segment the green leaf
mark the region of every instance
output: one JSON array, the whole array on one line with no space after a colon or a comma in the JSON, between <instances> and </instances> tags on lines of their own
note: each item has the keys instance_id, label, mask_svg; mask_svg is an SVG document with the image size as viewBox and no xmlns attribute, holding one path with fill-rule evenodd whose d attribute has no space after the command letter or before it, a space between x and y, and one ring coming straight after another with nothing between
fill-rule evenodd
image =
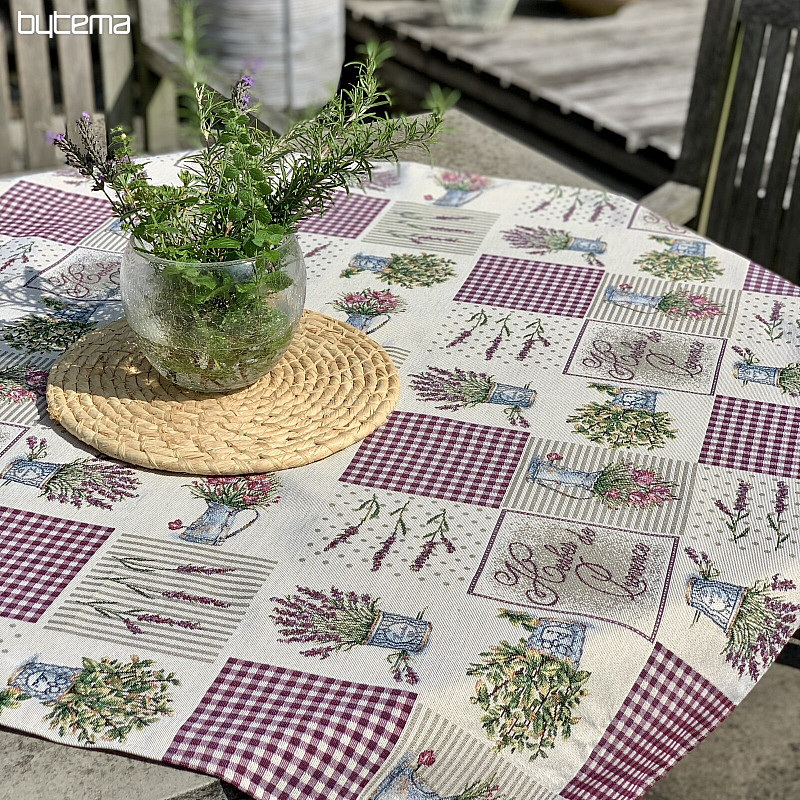
<instances>
[{"instance_id":1,"label":"green leaf","mask_svg":"<svg viewBox=\"0 0 800 800\"><path fill-rule=\"evenodd\" d=\"M204 245L200 245L204 249L224 249L237 248L241 245L239 241L230 237L217 237L211 240Z\"/></svg>"}]
</instances>

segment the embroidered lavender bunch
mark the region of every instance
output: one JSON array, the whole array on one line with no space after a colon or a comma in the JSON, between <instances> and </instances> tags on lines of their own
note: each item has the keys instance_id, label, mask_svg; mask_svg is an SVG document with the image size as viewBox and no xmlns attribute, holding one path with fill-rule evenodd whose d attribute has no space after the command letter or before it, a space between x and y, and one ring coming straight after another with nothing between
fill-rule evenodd
<instances>
[{"instance_id":1,"label":"embroidered lavender bunch","mask_svg":"<svg viewBox=\"0 0 800 800\"><path fill-rule=\"evenodd\" d=\"M278 477L271 473L243 476L215 476L193 481L189 486L192 495L237 510L242 510L259 507L263 508L278 502L280 485Z\"/></svg>"},{"instance_id":2,"label":"embroidered lavender bunch","mask_svg":"<svg viewBox=\"0 0 800 800\"><path fill-rule=\"evenodd\" d=\"M394 630L390 639L372 640L383 613L378 607L379 599L352 591L344 592L333 586L328 594L311 588L298 586L295 594L282 598L270 598L276 605L271 618L279 628L282 637L278 642L313 644L317 646L301 651L302 656L324 659L337 652L347 652L360 645L373 644L394 650L387 658L394 681L416 684L420 678L414 668L411 652L418 652L424 648L430 631L430 623L421 623L421 613L414 619L397 617L393 624ZM418 630L408 630L407 623L416 623L424 630L421 638Z\"/></svg>"},{"instance_id":3,"label":"embroidered lavender bunch","mask_svg":"<svg viewBox=\"0 0 800 800\"><path fill-rule=\"evenodd\" d=\"M98 458L83 458L60 465L47 480L39 495L50 501L56 500L64 504L68 503L76 508L80 508L85 504L111 511L112 503L127 498L133 498L137 496L134 491L140 483L134 470L116 463ZM29 449L25 458L30 461L36 461L47 457L47 442L45 438L38 439L30 435L26 440Z\"/></svg>"},{"instance_id":4,"label":"embroidered lavender bunch","mask_svg":"<svg viewBox=\"0 0 800 800\"><path fill-rule=\"evenodd\" d=\"M486 374L456 368L449 370L434 366L429 366L427 371L412 376L412 386L422 400L439 403L438 409L455 411L489 402L497 402L505 405L504 411L511 425L531 427L523 414L523 408L529 408L535 393L527 387L509 387L514 393L510 400L502 394L496 401L493 396L498 385L494 378Z\"/></svg>"},{"instance_id":5,"label":"embroidered lavender bunch","mask_svg":"<svg viewBox=\"0 0 800 800\"><path fill-rule=\"evenodd\" d=\"M0 400L7 400L12 403L18 403L28 399L32 400L45 396L48 372L28 365L20 364L15 364L0 370Z\"/></svg>"},{"instance_id":6,"label":"embroidered lavender bunch","mask_svg":"<svg viewBox=\"0 0 800 800\"><path fill-rule=\"evenodd\" d=\"M726 642L721 652L725 657L725 661L742 677L746 672L752 680L756 681L762 672L771 665L796 627L800 605L783 600L775 593L793 591L797 588L793 581L784 579L777 572L770 580L758 579L746 588L724 583L725 588L739 589L741 593L738 607L727 608L731 615L725 627ZM699 554L690 546L684 551L697 566L700 576L711 583L709 590L710 599L695 613L693 625L702 613L708 614L708 608L724 607L719 596L714 596L714 579L721 575L709 556L703 552ZM687 602L691 599L687 591Z\"/></svg>"}]
</instances>

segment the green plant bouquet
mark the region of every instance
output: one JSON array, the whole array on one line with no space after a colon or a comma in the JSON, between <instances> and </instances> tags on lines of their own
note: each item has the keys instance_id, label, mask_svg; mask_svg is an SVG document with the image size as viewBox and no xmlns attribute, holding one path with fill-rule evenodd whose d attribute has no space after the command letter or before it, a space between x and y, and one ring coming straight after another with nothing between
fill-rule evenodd
<instances>
[{"instance_id":1,"label":"green plant bouquet","mask_svg":"<svg viewBox=\"0 0 800 800\"><path fill-rule=\"evenodd\" d=\"M74 304L69 304L55 298L43 296L40 302L49 310L42 314L33 313L5 325L2 330L2 338L12 349L33 353L62 352L96 326L89 320L93 309L90 304L83 309Z\"/></svg>"},{"instance_id":2,"label":"green plant bouquet","mask_svg":"<svg viewBox=\"0 0 800 800\"><path fill-rule=\"evenodd\" d=\"M667 250L655 250L649 251L636 258L633 263L642 270L660 278L675 281L681 280L707 282L723 274L718 259L712 256L705 256L705 242L685 242L668 237L650 236L653 241L669 246Z\"/></svg>"},{"instance_id":3,"label":"green plant bouquet","mask_svg":"<svg viewBox=\"0 0 800 800\"><path fill-rule=\"evenodd\" d=\"M645 447L649 450L661 447L668 441L676 438L677 432L673 427L674 421L667 412L654 410L644 407L637 408L606 402L602 403L593 401L578 408L566 421L573 424L574 431L584 436L590 441L604 446L610 449ZM616 398L622 392L619 388L603 384L590 384L591 387Z\"/></svg>"},{"instance_id":4,"label":"green plant bouquet","mask_svg":"<svg viewBox=\"0 0 800 800\"><path fill-rule=\"evenodd\" d=\"M293 234L301 221L329 209L336 193L371 175L373 160L397 159L397 149L407 146L429 147L442 125L442 107L424 119L390 118L384 114L389 98L379 87L375 72L382 58L377 46L368 47L366 63L359 65L355 86L338 94L314 118L297 122L282 137L258 126L251 115L251 79L245 75L232 89L231 99L218 99L206 85L195 85L202 150L182 159L178 186L152 184L144 164L133 162L130 139L119 129L113 130L109 149L96 133L88 113L77 121L79 143L60 133L53 140L68 162L107 196L124 230L131 234L131 245L122 264L121 289L126 316L142 350L161 373L182 386L202 391L225 391L249 384L269 370L285 351L297 326L305 297L305 277L301 253Z\"/></svg>"},{"instance_id":5,"label":"green plant bouquet","mask_svg":"<svg viewBox=\"0 0 800 800\"><path fill-rule=\"evenodd\" d=\"M588 671L579 670L568 658L560 658L537 648L521 637L515 644L504 640L480 654L481 661L468 666L467 675L476 677L475 694L470 700L483 711L481 722L487 735L494 743L498 751L508 748L513 752L527 750L531 760L548 755L546 751L555 747L557 739L566 740L571 736L572 727L580 720L574 715L581 701L588 693L585 686L590 676ZM524 613L502 611L498 615L533 634L540 622Z\"/></svg>"},{"instance_id":6,"label":"green plant bouquet","mask_svg":"<svg viewBox=\"0 0 800 800\"><path fill-rule=\"evenodd\" d=\"M341 273L340 277L349 278L366 269L375 272L377 279L390 284L395 283L405 288L430 287L443 282L455 276L454 261L432 254L423 253L419 254L392 254L386 257L358 254L352 258L348 265Z\"/></svg>"},{"instance_id":7,"label":"green plant bouquet","mask_svg":"<svg viewBox=\"0 0 800 800\"><path fill-rule=\"evenodd\" d=\"M140 730L157 721L159 717L173 715L169 688L180 684L176 676L161 669L153 669L155 662L132 656L128 663L106 657L98 661L88 658L82 658L82 667L76 668L41 663L35 658L26 663L9 681L9 688L0 691L0 710L18 708L22 702L34 698L52 709L44 718L60 736L75 735L79 743L96 744L98 737L103 741L124 743L131 732Z\"/></svg>"}]
</instances>

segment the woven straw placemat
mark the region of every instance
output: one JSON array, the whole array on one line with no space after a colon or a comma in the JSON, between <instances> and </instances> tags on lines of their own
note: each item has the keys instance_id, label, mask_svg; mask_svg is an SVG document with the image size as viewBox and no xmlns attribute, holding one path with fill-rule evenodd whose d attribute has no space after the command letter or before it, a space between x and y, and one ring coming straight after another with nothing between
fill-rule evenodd
<instances>
[{"instance_id":1,"label":"woven straw placemat","mask_svg":"<svg viewBox=\"0 0 800 800\"><path fill-rule=\"evenodd\" d=\"M260 473L305 465L334 453L362 439L385 422L399 395L399 375L387 352L361 332L344 323L315 312L305 311L287 353L268 375L248 387L228 394L203 394L183 389L161 377L137 348L126 321L117 321L91 333L64 353L50 371L47 390L48 412L70 433L108 456L144 467L192 474L225 475Z\"/></svg>"}]
</instances>

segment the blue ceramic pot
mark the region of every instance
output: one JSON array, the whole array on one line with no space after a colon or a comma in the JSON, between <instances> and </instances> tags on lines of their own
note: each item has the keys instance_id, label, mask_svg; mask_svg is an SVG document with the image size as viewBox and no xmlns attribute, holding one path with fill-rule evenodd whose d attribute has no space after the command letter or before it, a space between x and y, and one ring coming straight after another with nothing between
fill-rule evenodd
<instances>
[{"instance_id":1,"label":"blue ceramic pot","mask_svg":"<svg viewBox=\"0 0 800 800\"><path fill-rule=\"evenodd\" d=\"M582 656L586 633L586 626L580 623L553 619L541 619L538 626L526 642L526 646L560 659L568 659L574 667L578 667Z\"/></svg>"},{"instance_id":2,"label":"blue ceramic pot","mask_svg":"<svg viewBox=\"0 0 800 800\"><path fill-rule=\"evenodd\" d=\"M406 650L410 652L421 652L427 644L432 627L431 623L417 618L383 612L380 611L364 644L368 644L398 650Z\"/></svg>"}]
</instances>

